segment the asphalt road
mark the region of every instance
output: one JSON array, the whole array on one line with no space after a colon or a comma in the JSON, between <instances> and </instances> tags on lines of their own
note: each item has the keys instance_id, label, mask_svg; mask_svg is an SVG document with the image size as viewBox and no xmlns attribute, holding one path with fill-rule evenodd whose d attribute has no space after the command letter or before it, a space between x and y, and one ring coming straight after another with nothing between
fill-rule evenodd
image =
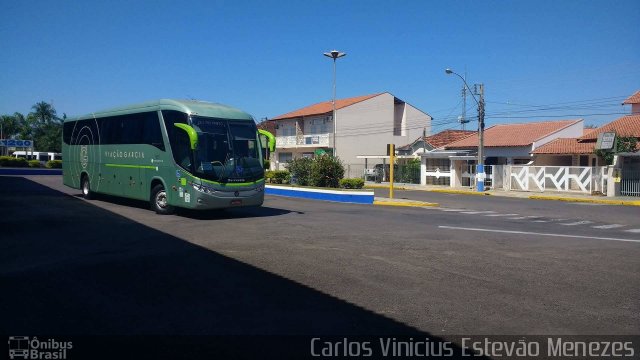
<instances>
[{"instance_id":1,"label":"asphalt road","mask_svg":"<svg viewBox=\"0 0 640 360\"><path fill-rule=\"evenodd\" d=\"M594 223L607 223L624 225L629 228L640 228L640 206L626 206L554 201L511 197L471 195L408 190L394 190L394 198L425 201L438 203L441 207L453 209L461 209L471 211L494 211L498 213L513 213L523 216L534 216L573 219L580 221L590 221ZM388 189L375 189L375 197L389 197Z\"/></svg>"},{"instance_id":2,"label":"asphalt road","mask_svg":"<svg viewBox=\"0 0 640 360\"><path fill-rule=\"evenodd\" d=\"M335 203L267 196L262 208L159 216L148 210L145 203L108 198L88 201L78 198L79 191L63 187L60 176L0 177L0 205L1 209L0 272L2 291L0 302L0 333L103 334L361 334L426 334L445 337L452 334L638 334L640 327L640 233L628 231L638 224L637 210L624 207L589 207L538 201L454 195L417 194L426 200L441 202L445 209L386 207ZM620 228L593 228L611 221L625 224ZM465 208L488 212L463 215ZM570 225L567 219L593 222Z\"/></svg>"}]
</instances>

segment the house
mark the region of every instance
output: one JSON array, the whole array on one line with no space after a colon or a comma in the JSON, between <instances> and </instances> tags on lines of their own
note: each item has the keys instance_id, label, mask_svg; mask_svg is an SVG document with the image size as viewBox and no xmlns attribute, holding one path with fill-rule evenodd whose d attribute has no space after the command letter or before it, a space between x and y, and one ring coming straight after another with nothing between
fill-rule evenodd
<instances>
[{"instance_id":1,"label":"house","mask_svg":"<svg viewBox=\"0 0 640 360\"><path fill-rule=\"evenodd\" d=\"M502 124L493 126L484 130L484 149L485 165L498 165L529 164L532 160L531 152L537 148L557 138L583 135L583 119L578 119L568 120L552 121L512 124ZM421 183L425 185L447 185L452 187L471 186L475 172L479 139L476 132L459 140L444 145L442 149L421 154ZM487 166L486 171L490 176L491 167Z\"/></svg>"},{"instance_id":2,"label":"house","mask_svg":"<svg viewBox=\"0 0 640 360\"><path fill-rule=\"evenodd\" d=\"M441 148L446 145L469 136L475 133L475 131L463 130L455 130L449 129L430 136L422 136L409 144L396 148L398 155L419 155L426 152Z\"/></svg>"},{"instance_id":3,"label":"house","mask_svg":"<svg viewBox=\"0 0 640 360\"><path fill-rule=\"evenodd\" d=\"M632 95L623 101L622 105L631 105L631 114L634 115L640 114L640 90L638 90Z\"/></svg>"},{"instance_id":4,"label":"house","mask_svg":"<svg viewBox=\"0 0 640 360\"><path fill-rule=\"evenodd\" d=\"M365 167L365 160L357 158L358 154L384 154L388 143L407 143L424 132L430 133L431 123L431 116L389 93L385 92L375 94L336 100L336 121L334 125L332 101L328 101L310 105L267 120L275 124L276 151L272 158L272 168L282 169L289 160L300 157L312 157L316 154L331 153L335 142L336 154L346 167L358 168L361 175ZM333 137L335 125L337 136Z\"/></svg>"},{"instance_id":5,"label":"house","mask_svg":"<svg viewBox=\"0 0 640 360\"><path fill-rule=\"evenodd\" d=\"M627 115L619 118L596 129L591 130L587 132L582 136L574 138L565 138L557 139L538 148L531 153L535 156L535 164L542 166L602 166L607 165L602 158L598 157L595 153L596 145L599 134L607 132L614 132L617 136L634 137L639 140L635 151L640 150L640 114L636 115ZM630 157L629 153L626 157Z\"/></svg>"},{"instance_id":6,"label":"house","mask_svg":"<svg viewBox=\"0 0 640 360\"><path fill-rule=\"evenodd\" d=\"M617 136L634 137L637 139L636 151L640 150L640 91L638 91L624 101L622 105L632 105L631 115L626 115L619 118L596 129L588 130L582 136L571 138L561 138L555 140L535 149L532 153L535 157L535 164L542 166L602 166L607 165L603 159L595 154L597 139L600 134L608 132L614 132ZM640 171L640 154L630 153L620 155L622 163L626 162L630 166L636 167L635 163L638 163L638 171Z\"/></svg>"},{"instance_id":7,"label":"house","mask_svg":"<svg viewBox=\"0 0 640 360\"><path fill-rule=\"evenodd\" d=\"M606 172L606 177L614 181L608 180L606 192L608 196L624 195L629 196L640 196L640 90L624 101L623 105L632 104L632 114L623 116L594 130L590 130L580 137L556 139L532 151L536 166L575 166L592 167L609 165L604 159L595 153L599 135L606 133L615 133L617 137L634 138L636 143L635 148L612 156L612 166Z\"/></svg>"}]
</instances>

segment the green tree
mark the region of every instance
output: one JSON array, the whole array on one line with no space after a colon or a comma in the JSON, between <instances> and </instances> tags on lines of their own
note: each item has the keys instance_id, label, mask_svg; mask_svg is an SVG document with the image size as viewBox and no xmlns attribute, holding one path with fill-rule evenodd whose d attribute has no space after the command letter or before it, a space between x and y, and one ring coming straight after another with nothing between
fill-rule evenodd
<instances>
[{"instance_id":1,"label":"green tree","mask_svg":"<svg viewBox=\"0 0 640 360\"><path fill-rule=\"evenodd\" d=\"M18 134L19 128L19 123L14 115L2 115L0 119L2 123L2 136L5 138L11 138Z\"/></svg>"},{"instance_id":2,"label":"green tree","mask_svg":"<svg viewBox=\"0 0 640 360\"><path fill-rule=\"evenodd\" d=\"M313 162L312 158L303 157L289 161L287 168L291 174L291 177L296 179L297 184L303 186L307 186L312 183L311 174L311 170Z\"/></svg>"},{"instance_id":3,"label":"green tree","mask_svg":"<svg viewBox=\"0 0 640 360\"><path fill-rule=\"evenodd\" d=\"M52 104L50 104L44 101L42 101L33 105L32 108L33 111L30 113L35 119L39 124L47 124L53 122L60 122L56 115L57 115L56 111Z\"/></svg>"},{"instance_id":4,"label":"green tree","mask_svg":"<svg viewBox=\"0 0 640 360\"><path fill-rule=\"evenodd\" d=\"M338 188L340 179L344 178L344 167L339 159L325 154L314 158L311 168L311 177L313 186L324 187Z\"/></svg>"},{"instance_id":5,"label":"green tree","mask_svg":"<svg viewBox=\"0 0 640 360\"><path fill-rule=\"evenodd\" d=\"M616 138L614 148L611 150L603 150L599 149L594 151L595 154L603 158L608 166L613 164L614 155L618 153L634 152L638 142L637 138L633 136L621 136Z\"/></svg>"},{"instance_id":6,"label":"green tree","mask_svg":"<svg viewBox=\"0 0 640 360\"><path fill-rule=\"evenodd\" d=\"M64 114L62 119L58 117L55 108L50 104L42 101L32 106L32 112L28 114L24 127L25 135L29 135L34 139L36 150L44 151L61 152L62 124L66 114Z\"/></svg>"}]
</instances>

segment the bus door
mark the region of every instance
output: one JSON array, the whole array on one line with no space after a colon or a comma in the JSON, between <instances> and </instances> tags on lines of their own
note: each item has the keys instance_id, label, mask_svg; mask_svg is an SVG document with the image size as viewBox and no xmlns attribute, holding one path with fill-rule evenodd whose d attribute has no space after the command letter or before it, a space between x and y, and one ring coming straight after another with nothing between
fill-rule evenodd
<instances>
[{"instance_id":1,"label":"bus door","mask_svg":"<svg viewBox=\"0 0 640 360\"><path fill-rule=\"evenodd\" d=\"M124 196L133 198L144 199L144 196L146 187L144 183L142 175L145 169L134 165L130 167L125 167L121 168L120 174L121 188Z\"/></svg>"}]
</instances>

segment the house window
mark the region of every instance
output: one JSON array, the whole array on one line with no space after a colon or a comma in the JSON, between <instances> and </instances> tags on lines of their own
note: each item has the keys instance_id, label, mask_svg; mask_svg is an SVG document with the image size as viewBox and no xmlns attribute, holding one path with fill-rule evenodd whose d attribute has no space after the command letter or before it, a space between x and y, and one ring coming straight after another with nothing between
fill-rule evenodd
<instances>
[{"instance_id":1,"label":"house window","mask_svg":"<svg viewBox=\"0 0 640 360\"><path fill-rule=\"evenodd\" d=\"M587 155L583 155L581 156L580 157L580 165L578 166L589 166L589 156Z\"/></svg>"},{"instance_id":2,"label":"house window","mask_svg":"<svg viewBox=\"0 0 640 360\"><path fill-rule=\"evenodd\" d=\"M295 136L296 134L296 130L294 125L290 123L281 123L280 125L279 123L279 128L277 134L277 136Z\"/></svg>"},{"instance_id":3,"label":"house window","mask_svg":"<svg viewBox=\"0 0 640 360\"><path fill-rule=\"evenodd\" d=\"M286 152L282 153L279 153L278 158L278 159L280 163L284 163L288 162L292 160L292 153L290 152Z\"/></svg>"},{"instance_id":4,"label":"house window","mask_svg":"<svg viewBox=\"0 0 640 360\"><path fill-rule=\"evenodd\" d=\"M450 170L450 160L448 159L427 159L426 164L426 171L430 172L431 171L435 171L438 169L443 172L449 172Z\"/></svg>"},{"instance_id":5,"label":"house window","mask_svg":"<svg viewBox=\"0 0 640 360\"><path fill-rule=\"evenodd\" d=\"M328 122L327 117L323 118L319 118L310 120L309 125L309 130L308 134L312 135L317 134L323 134L328 132L328 128L327 124Z\"/></svg>"}]
</instances>

